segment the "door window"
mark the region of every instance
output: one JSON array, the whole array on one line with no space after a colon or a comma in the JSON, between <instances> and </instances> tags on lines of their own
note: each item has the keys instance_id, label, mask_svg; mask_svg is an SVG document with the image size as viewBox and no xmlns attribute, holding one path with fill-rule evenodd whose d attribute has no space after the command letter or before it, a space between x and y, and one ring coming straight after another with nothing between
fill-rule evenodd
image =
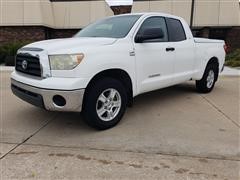
<instances>
[{"instance_id":1,"label":"door window","mask_svg":"<svg viewBox=\"0 0 240 180\"><path fill-rule=\"evenodd\" d=\"M142 35L144 31L148 28L161 28L163 32L164 35L163 38L159 39L154 39L143 41L146 42L167 42L168 40L168 36L166 23L164 18L162 17L149 17L151 18L147 18L142 24L137 34L138 35Z\"/></svg>"}]
</instances>

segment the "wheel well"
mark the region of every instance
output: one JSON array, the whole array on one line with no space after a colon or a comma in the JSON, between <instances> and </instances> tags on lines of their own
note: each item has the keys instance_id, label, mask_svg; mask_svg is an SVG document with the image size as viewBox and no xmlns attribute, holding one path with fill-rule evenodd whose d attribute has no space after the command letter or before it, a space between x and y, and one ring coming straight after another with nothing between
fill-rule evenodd
<instances>
[{"instance_id":1,"label":"wheel well","mask_svg":"<svg viewBox=\"0 0 240 180\"><path fill-rule=\"evenodd\" d=\"M218 80L219 68L219 63L218 58L214 57L212 57L208 62L206 67L211 64L214 65L216 65L217 69L217 70L218 74L217 72L216 82Z\"/></svg>"},{"instance_id":2,"label":"wheel well","mask_svg":"<svg viewBox=\"0 0 240 180\"><path fill-rule=\"evenodd\" d=\"M127 72L121 69L109 69L100 72L93 77L88 84L84 95L84 99L87 94L88 90L89 89L93 86L94 82L95 82L105 77L110 77L120 81L123 84L127 91L128 99L128 106L131 106L133 101L133 97L132 82L130 77Z\"/></svg>"}]
</instances>

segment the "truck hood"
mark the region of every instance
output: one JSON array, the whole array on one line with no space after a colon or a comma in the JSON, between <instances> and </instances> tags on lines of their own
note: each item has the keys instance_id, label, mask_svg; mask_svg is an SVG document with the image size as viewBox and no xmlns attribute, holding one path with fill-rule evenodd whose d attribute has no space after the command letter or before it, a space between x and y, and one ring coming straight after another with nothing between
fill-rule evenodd
<instances>
[{"instance_id":1,"label":"truck hood","mask_svg":"<svg viewBox=\"0 0 240 180\"><path fill-rule=\"evenodd\" d=\"M113 44L116 40L115 38L100 38L92 37L94 38L89 37L85 37L77 38L79 37L76 37L72 38L56 39L50 40L46 40L33 43L26 46L23 48L39 48L48 51L49 53L52 52L58 52L62 50L65 50L82 47L93 47Z\"/></svg>"}]
</instances>

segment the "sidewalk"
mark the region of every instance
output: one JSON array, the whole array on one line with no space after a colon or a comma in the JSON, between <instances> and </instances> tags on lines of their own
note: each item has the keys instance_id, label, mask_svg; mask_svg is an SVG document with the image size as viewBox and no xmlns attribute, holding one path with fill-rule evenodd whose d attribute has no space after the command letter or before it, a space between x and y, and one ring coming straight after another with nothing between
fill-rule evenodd
<instances>
[{"instance_id":1,"label":"sidewalk","mask_svg":"<svg viewBox=\"0 0 240 180\"><path fill-rule=\"evenodd\" d=\"M62 179L128 179L191 180L239 180L240 157L239 152L239 132L240 128L239 115L239 84L236 77L232 76L221 78L213 93L205 94L196 94L194 82L189 82L136 97L133 107L129 108L118 126L105 131L96 131L85 124L82 116L78 113L69 113L51 112L32 106L13 96L9 87L11 83L9 72L0 72L1 81L0 90L0 98L4 105L1 111L0 126L1 139L0 144L0 161L3 165L0 169L0 179L37 179L41 180Z\"/></svg>"},{"instance_id":2,"label":"sidewalk","mask_svg":"<svg viewBox=\"0 0 240 180\"><path fill-rule=\"evenodd\" d=\"M0 65L0 71L13 71L14 69L14 67L12 66L4 66Z\"/></svg>"}]
</instances>

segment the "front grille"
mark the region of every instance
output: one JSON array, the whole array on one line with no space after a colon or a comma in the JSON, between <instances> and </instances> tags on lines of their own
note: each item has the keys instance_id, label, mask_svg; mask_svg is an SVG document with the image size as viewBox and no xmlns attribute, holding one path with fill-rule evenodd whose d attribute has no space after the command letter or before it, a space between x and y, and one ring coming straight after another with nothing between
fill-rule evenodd
<instances>
[{"instance_id":1,"label":"front grille","mask_svg":"<svg viewBox=\"0 0 240 180\"><path fill-rule=\"evenodd\" d=\"M20 72L31 75L36 76L37 76L41 77L41 73L40 62L39 57L33 56L29 54L25 53L26 54L17 54L16 58L16 62L15 69ZM23 61L26 61L24 62L25 64L25 68L23 68Z\"/></svg>"}]
</instances>

